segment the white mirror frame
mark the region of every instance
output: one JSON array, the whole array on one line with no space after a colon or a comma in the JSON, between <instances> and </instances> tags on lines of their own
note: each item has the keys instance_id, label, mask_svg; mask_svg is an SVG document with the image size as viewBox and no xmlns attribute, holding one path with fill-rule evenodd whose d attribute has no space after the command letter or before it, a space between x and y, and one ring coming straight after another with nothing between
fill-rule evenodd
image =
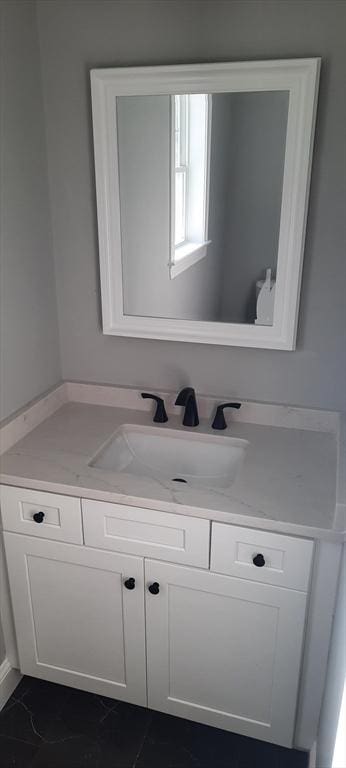
<instances>
[{"instance_id":1,"label":"white mirror frame","mask_svg":"<svg viewBox=\"0 0 346 768\"><path fill-rule=\"evenodd\" d=\"M311 166L320 63L320 58L191 65L98 69L91 71L92 110L93 122L103 326L103 334L224 345L292 350L295 346ZM117 96L187 93L247 92L289 90L289 103L276 279L276 296L272 326L200 321L126 315L123 309L122 269L116 101Z\"/></svg>"}]
</instances>

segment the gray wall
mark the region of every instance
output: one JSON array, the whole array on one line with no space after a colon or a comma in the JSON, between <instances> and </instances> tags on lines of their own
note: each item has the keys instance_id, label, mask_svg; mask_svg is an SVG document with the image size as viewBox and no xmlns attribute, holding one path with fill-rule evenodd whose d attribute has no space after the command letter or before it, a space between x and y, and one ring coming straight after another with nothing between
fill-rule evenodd
<instances>
[{"instance_id":1,"label":"gray wall","mask_svg":"<svg viewBox=\"0 0 346 768\"><path fill-rule=\"evenodd\" d=\"M70 2L38 2L38 8L46 113L54 246L56 263L63 374L65 378L174 389L190 381L201 391L247 398L328 408L345 408L345 175L344 171L345 143L344 133L346 104L343 98L346 61L345 35L346 5L338 0L275 0L195 1L135 0L131 2L87 1L74 0ZM136 65L255 58L300 57L322 55L323 63L305 259L297 352L285 352L231 348L109 337L101 334L98 264L90 102L89 69L98 66Z\"/></svg>"},{"instance_id":2,"label":"gray wall","mask_svg":"<svg viewBox=\"0 0 346 768\"><path fill-rule=\"evenodd\" d=\"M35 3L18 1L0 3L1 25L1 101L2 125L1 224L0 342L1 346L0 370L1 410L0 419L6 417L61 379L59 352L56 301L49 215L48 188L43 111ZM5 655L3 636L0 625L0 665Z\"/></svg>"},{"instance_id":3,"label":"gray wall","mask_svg":"<svg viewBox=\"0 0 346 768\"><path fill-rule=\"evenodd\" d=\"M254 322L256 315L256 281L265 277L265 270L270 267L274 278L276 273L286 138L288 106L288 92L274 92L231 94L228 99L230 134L229 164L228 173L229 182L226 213L226 225L224 243L224 268L223 273L222 320L230 322Z\"/></svg>"},{"instance_id":4,"label":"gray wall","mask_svg":"<svg viewBox=\"0 0 346 768\"><path fill-rule=\"evenodd\" d=\"M2 100L1 244L1 360L1 406L0 419L5 418L56 383L61 379L55 290L49 207L43 108L35 2L1 2Z\"/></svg>"},{"instance_id":5,"label":"gray wall","mask_svg":"<svg viewBox=\"0 0 346 768\"><path fill-rule=\"evenodd\" d=\"M208 239L212 241L207 250L212 253L212 262L217 288L217 312L214 319L220 323L223 319L222 302L224 290L225 272L227 268L227 256L225 252L225 234L228 228L229 171L232 140L231 132L229 103L230 95L226 93L219 93L212 96L212 105L210 151L209 204L208 231Z\"/></svg>"}]
</instances>

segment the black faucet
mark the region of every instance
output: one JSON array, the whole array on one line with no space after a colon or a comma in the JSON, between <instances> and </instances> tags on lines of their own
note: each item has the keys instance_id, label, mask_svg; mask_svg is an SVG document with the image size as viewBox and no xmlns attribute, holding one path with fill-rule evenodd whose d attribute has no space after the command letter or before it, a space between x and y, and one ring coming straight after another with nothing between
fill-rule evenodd
<instances>
[{"instance_id":1,"label":"black faucet","mask_svg":"<svg viewBox=\"0 0 346 768\"><path fill-rule=\"evenodd\" d=\"M142 392L141 395L143 399L151 399L156 403L156 407L155 414L152 420L156 423L164 423L168 421L168 417L166 412L164 403L163 399L156 395L149 393Z\"/></svg>"},{"instance_id":2,"label":"black faucet","mask_svg":"<svg viewBox=\"0 0 346 768\"><path fill-rule=\"evenodd\" d=\"M182 422L184 426L194 427L199 425L199 419L196 399L195 390L191 387L186 387L181 390L176 399L175 405L180 405L185 407L184 417Z\"/></svg>"},{"instance_id":3,"label":"black faucet","mask_svg":"<svg viewBox=\"0 0 346 768\"><path fill-rule=\"evenodd\" d=\"M224 415L224 408L232 408L239 409L241 406L241 404L232 402L233 403L225 403L218 406L212 425L212 428L215 429L222 430L227 428L227 424Z\"/></svg>"}]
</instances>

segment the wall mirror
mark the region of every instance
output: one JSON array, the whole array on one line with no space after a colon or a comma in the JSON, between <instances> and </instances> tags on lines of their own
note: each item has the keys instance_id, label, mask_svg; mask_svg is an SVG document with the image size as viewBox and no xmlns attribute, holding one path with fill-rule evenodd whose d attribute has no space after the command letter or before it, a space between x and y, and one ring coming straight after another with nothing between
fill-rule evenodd
<instances>
[{"instance_id":1,"label":"wall mirror","mask_svg":"<svg viewBox=\"0 0 346 768\"><path fill-rule=\"evenodd\" d=\"M295 342L320 59L92 70L91 81L103 324L105 334L294 350Z\"/></svg>"}]
</instances>

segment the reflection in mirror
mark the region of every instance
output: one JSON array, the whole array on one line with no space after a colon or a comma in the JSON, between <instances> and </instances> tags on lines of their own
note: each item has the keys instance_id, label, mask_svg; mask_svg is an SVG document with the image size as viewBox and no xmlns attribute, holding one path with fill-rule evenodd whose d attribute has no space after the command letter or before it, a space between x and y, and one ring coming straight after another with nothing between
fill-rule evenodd
<instances>
[{"instance_id":1,"label":"reflection in mirror","mask_svg":"<svg viewBox=\"0 0 346 768\"><path fill-rule=\"evenodd\" d=\"M235 323L271 325L273 316L289 97L288 91L265 91L204 94L117 97L117 118L124 313L128 315Z\"/></svg>"}]
</instances>

